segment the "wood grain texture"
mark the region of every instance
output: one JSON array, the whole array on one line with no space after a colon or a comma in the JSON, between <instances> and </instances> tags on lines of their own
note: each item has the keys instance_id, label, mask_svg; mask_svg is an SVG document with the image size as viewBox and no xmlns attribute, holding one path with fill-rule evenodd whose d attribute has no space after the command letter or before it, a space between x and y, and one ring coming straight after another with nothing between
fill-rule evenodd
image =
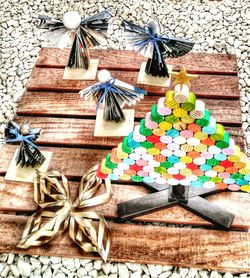
<instances>
[{"instance_id":1,"label":"wood grain texture","mask_svg":"<svg viewBox=\"0 0 250 278\"><path fill-rule=\"evenodd\" d=\"M94 137L94 133L95 119L83 119L61 118L39 117L20 116L15 119L19 123L27 123L33 127L39 127L43 130L36 142L43 145L74 146L82 147L83 146L94 146L97 148L107 148L105 147L111 148L117 146L117 144L121 142L123 137ZM226 130L230 133L231 137L235 140L236 144L243 148L244 144L242 128L240 127L231 127L225 126L225 130Z\"/></svg>"},{"instance_id":2,"label":"wood grain texture","mask_svg":"<svg viewBox=\"0 0 250 278\"><path fill-rule=\"evenodd\" d=\"M34 68L32 72L31 76L27 83L27 90L46 91L74 91L78 92L82 89L95 83L95 81L73 80L62 80L64 69L46 68ZM192 89L196 94L197 97L212 98L237 99L239 98L238 78L237 76L224 75L200 75L192 84ZM138 72L130 71L111 71L111 75L116 78L120 79L128 83L132 84L136 84ZM155 86L144 85L140 85L140 87L148 92L148 93L160 96L165 96L166 88Z\"/></svg>"},{"instance_id":3,"label":"wood grain texture","mask_svg":"<svg viewBox=\"0 0 250 278\"><path fill-rule=\"evenodd\" d=\"M33 184L29 183L21 183L10 181L5 181L3 177L0 177L0 210L9 211L17 211L30 212L38 209L38 205L34 202L33 191ZM250 226L250 216L249 212L250 208L250 196L245 193L224 192L211 196L207 199L212 203L224 208L233 213L235 218L231 228L244 229L248 229ZM154 222L158 222L176 224L180 224L206 226L211 226L212 224L208 222L179 206L175 206L136 218L135 221ZM89 208L88 210L96 211L100 213L103 213L106 218L113 219L117 218L117 204L130 200L144 196L150 193L148 190L141 186L120 184L112 184L113 194L111 201L103 205ZM79 182L70 182L70 188L72 200L73 202L76 198L78 193ZM240 201L241 206L237 205Z\"/></svg>"},{"instance_id":4,"label":"wood grain texture","mask_svg":"<svg viewBox=\"0 0 250 278\"><path fill-rule=\"evenodd\" d=\"M96 103L80 98L78 94L74 93L46 92L27 91L24 95L16 113L19 115L41 116L72 117L96 117ZM206 109L210 110L211 114L216 118L217 122L228 125L241 125L242 121L241 117L240 100L199 99L205 102L206 106ZM134 106L128 108L135 109L135 118L144 118L146 113L151 110L152 105L157 103L159 96L148 95Z\"/></svg>"},{"instance_id":5,"label":"wood grain texture","mask_svg":"<svg viewBox=\"0 0 250 278\"><path fill-rule=\"evenodd\" d=\"M145 225L119 224L109 222L112 235L112 242L109 257L109 261L117 261L143 263L160 264L191 267L196 268L204 268L235 272L250 272L250 256L249 252L250 234L245 232L232 232L214 231L202 229L161 227ZM67 232L60 236L56 237L49 243L39 247L35 247L24 250L16 248L17 243L21 238L24 227L27 220L26 216L15 216L0 214L0 221L1 225L0 234L0 252L6 252L23 253L32 255L39 254L38 255L86 258L96 259L98 257L94 254L87 254L81 251L69 238Z\"/></svg>"},{"instance_id":6,"label":"wood grain texture","mask_svg":"<svg viewBox=\"0 0 250 278\"><path fill-rule=\"evenodd\" d=\"M63 172L67 177L72 178L81 178L86 171L91 167L97 164L100 164L101 160L111 151L107 150L85 149L58 148L52 147L54 148L48 147L42 147L39 149L53 152L52 158L49 166L49 170L55 170ZM17 147L13 145L7 144L0 149L0 174L3 175L6 173L11 160Z\"/></svg>"},{"instance_id":7,"label":"wood grain texture","mask_svg":"<svg viewBox=\"0 0 250 278\"><path fill-rule=\"evenodd\" d=\"M188 72L205 73L228 74L237 74L237 64L235 55L223 54L218 54L196 53L192 52L178 58L168 58L166 63L174 65L174 70L178 70L182 65L186 65ZM146 60L146 58L133 51L123 50L105 50L91 49L90 52L91 58L99 58L99 69L106 68L104 69L131 70L135 71L139 70L141 63ZM39 56L36 62L36 67L43 67L64 68L67 62L69 53L69 49L42 48Z\"/></svg>"}]
</instances>

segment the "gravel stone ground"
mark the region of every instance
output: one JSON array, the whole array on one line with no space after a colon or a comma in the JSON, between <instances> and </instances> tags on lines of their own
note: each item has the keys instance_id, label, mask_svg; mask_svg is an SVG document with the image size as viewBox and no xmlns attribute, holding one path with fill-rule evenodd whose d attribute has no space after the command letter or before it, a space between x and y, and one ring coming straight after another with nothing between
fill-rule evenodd
<instances>
[{"instance_id":1,"label":"gravel stone ground","mask_svg":"<svg viewBox=\"0 0 250 278\"><path fill-rule=\"evenodd\" d=\"M84 1L62 0L0 0L0 81L0 138L3 137L4 127L8 120L14 117L17 105L25 91L26 84L41 46L49 46L49 42L44 42L43 31L36 28L34 22L38 14L46 14L61 17L67 10L77 10L83 15L89 15L102 10L105 7L109 8L113 15L113 30L107 44L107 48L124 49L125 47L120 26L122 19L128 19L144 25L152 17L158 19L170 34L182 37L192 38L197 42L193 51L220 53L228 53L237 55L243 126L247 147L247 151L250 156L250 117L249 112L250 90L250 61L249 57L250 49L250 0L224 0L219 2L204 0L174 0L170 1L150 0L130 0L126 1L118 0L90 0ZM0 259L0 277L39 277L48 278L53 277L57 278L72 277L112 277L132 278L141 277L156 277L163 278L196 277L229 278L233 277L248 278L250 274L233 275L229 273L221 273L214 271L183 268L176 268L169 266L148 265L113 263L104 263L100 261L96 261L73 259L64 259L53 257L16 255L12 254L1 254Z\"/></svg>"}]
</instances>

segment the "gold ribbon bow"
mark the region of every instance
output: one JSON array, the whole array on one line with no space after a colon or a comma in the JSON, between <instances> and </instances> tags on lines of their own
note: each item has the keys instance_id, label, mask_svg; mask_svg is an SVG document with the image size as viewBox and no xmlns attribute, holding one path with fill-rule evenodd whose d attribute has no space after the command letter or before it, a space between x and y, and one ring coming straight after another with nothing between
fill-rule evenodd
<instances>
[{"instance_id":1,"label":"gold ribbon bow","mask_svg":"<svg viewBox=\"0 0 250 278\"><path fill-rule=\"evenodd\" d=\"M103 216L93 211L84 211L84 208L100 205L109 201L112 195L112 190L110 180L106 179L104 184L105 192L99 195L95 194L99 191L103 181L96 176L97 165L88 171L82 178L80 184L78 197L73 203L71 202L68 182L65 176L56 171L47 172L43 173L38 171L34 178L34 196L35 202L42 208L29 217L24 230L22 238L17 247L26 249L32 246L39 246L52 240L57 235L62 234L69 226L69 237L82 248L86 252L98 252L105 262L107 259L110 247L110 231L106 222Z\"/></svg>"}]
</instances>

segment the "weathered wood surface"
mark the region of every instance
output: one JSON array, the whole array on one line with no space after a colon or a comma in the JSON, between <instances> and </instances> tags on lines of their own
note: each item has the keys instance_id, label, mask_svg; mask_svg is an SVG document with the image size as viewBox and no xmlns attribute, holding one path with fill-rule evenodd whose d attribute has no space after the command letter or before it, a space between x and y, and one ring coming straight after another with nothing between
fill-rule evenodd
<instances>
[{"instance_id":1,"label":"weathered wood surface","mask_svg":"<svg viewBox=\"0 0 250 278\"><path fill-rule=\"evenodd\" d=\"M199 268L205 268L235 272L246 272L250 271L250 256L249 252L250 234L243 232L230 232L216 231L201 229L160 227L156 226L109 223L112 233L112 242L109 259L111 261L118 261L172 265ZM27 220L26 216L0 215L0 221L1 225L0 234L0 252L8 252L54 256L85 258L98 258L93 254L87 254L82 252L69 238L67 231L62 235L55 238L49 243L40 247L30 248L24 251L15 247L21 238L24 227Z\"/></svg>"},{"instance_id":2,"label":"weathered wood surface","mask_svg":"<svg viewBox=\"0 0 250 278\"><path fill-rule=\"evenodd\" d=\"M103 158L111 151L109 150L86 149L72 148L67 148L45 147L40 147L41 150L49 151L53 152L49 167L51 170L55 170L63 172L67 177L72 178L81 178L86 171L91 167L95 165L100 163ZM0 150L0 174L3 175L7 172L8 167L15 151L17 147L13 145L8 144L3 146Z\"/></svg>"},{"instance_id":3,"label":"weathered wood surface","mask_svg":"<svg viewBox=\"0 0 250 278\"><path fill-rule=\"evenodd\" d=\"M174 65L174 70L178 70L183 65L185 65L188 71L198 73L200 74L205 73L228 74L237 75L237 69L236 56L227 54L215 54L197 53L191 52L184 56L177 58L168 58L166 63ZM106 69L118 69L137 71L140 67L142 62L146 60L146 58L133 51L109 50L104 51L96 49L91 49L90 52L91 58L99 58L99 69L105 68ZM69 49L42 48L39 56L36 62L36 67L43 67L62 68L66 65L69 53Z\"/></svg>"},{"instance_id":4,"label":"weathered wood surface","mask_svg":"<svg viewBox=\"0 0 250 278\"><path fill-rule=\"evenodd\" d=\"M123 138L98 138L93 136L95 113L95 104L79 99L78 91L96 81L73 81L61 79L69 49L63 50L48 48L43 48L28 83L28 91L23 98L19 107L17 121L26 122L42 128L42 134L37 142L42 145L41 150L53 151L53 155L49 166L49 170L58 170L64 173L70 180L72 199L76 196L80 177L92 166L99 164L112 147L116 146ZM168 264L172 265L215 269L224 271L241 272L250 271L250 234L245 232L224 232L205 229L174 228L135 224L119 224L109 221L112 232L112 247L110 255L110 261L130 261L142 263ZM199 78L193 83L192 89L198 97L203 99L217 121L227 125L227 129L239 145L243 146L243 139L241 127L241 118L236 59L234 55L224 55L192 53L177 59L168 59L168 64L173 64L176 71L184 64L189 72L201 74ZM93 254L84 254L65 236L57 238L49 244L42 247L20 250L15 247L21 236L27 217L0 214L0 252L12 252L69 257L98 258ZM3 177L17 146L11 145L4 145L0 150L0 210L10 213L21 212L32 212L38 208L33 200L33 184L4 181ZM91 50L91 58L100 58L99 69L106 68L112 71L113 76L135 85L141 62L146 59L132 51L98 50ZM245 230L250 227L249 202L249 195L243 193L225 192L208 197L208 200L233 212L236 216L232 226L236 229ZM211 228L211 224L181 207L177 206L144 216L139 217L134 221L159 222L200 226L207 226ZM148 190L140 185L126 184L113 184L114 196L108 204L93 208L97 211L103 212L108 219L115 220L117 203L128 200L148 194ZM160 96L164 96L167 89L153 86L141 86L150 93L135 107L137 120L143 118Z\"/></svg>"},{"instance_id":5,"label":"weathered wood surface","mask_svg":"<svg viewBox=\"0 0 250 278\"><path fill-rule=\"evenodd\" d=\"M29 183L22 183L10 181L5 181L3 177L0 177L0 197L1 201L0 206L0 211L17 211L30 212L38 209L38 205L34 202L33 189L33 184ZM250 200L250 195L243 193L224 192L208 197L208 200L214 204L224 208L233 213L235 218L231 228L244 229L248 229L250 226L250 216L249 212L250 206L249 202ZM158 222L176 224L211 226L212 224L208 222L179 206L174 206L169 208L143 216L136 218L135 221L154 222ZM126 201L144 196L150 193L148 190L141 186L118 184L112 184L113 192L112 199L107 203L101 206L92 207L87 210L97 211L95 212L103 213L106 218L111 219L117 218L117 204ZM72 200L76 199L78 192L79 182L74 182L70 181L70 188ZM241 201L241 206L237 205Z\"/></svg>"},{"instance_id":6,"label":"weathered wood surface","mask_svg":"<svg viewBox=\"0 0 250 278\"><path fill-rule=\"evenodd\" d=\"M59 117L79 117L83 118L87 117L91 117L95 118L96 114L96 103L82 99L77 93L45 92L28 91L24 95L16 113L19 115ZM229 125L241 125L242 121L240 109L235 109L240 107L240 100L230 100L208 99L200 99L206 103L206 109L210 110L211 114L215 117L218 123ZM146 113L151 110L152 104L156 104L159 98L159 96L148 95L134 106L129 107L135 110L135 118L144 118Z\"/></svg>"},{"instance_id":7,"label":"weathered wood surface","mask_svg":"<svg viewBox=\"0 0 250 278\"><path fill-rule=\"evenodd\" d=\"M61 118L39 117L27 117L21 116L16 118L16 122L24 122L29 124L35 127L40 127L42 130L41 136L36 141L38 144L47 145L80 146L95 146L98 148L110 147L109 148L117 146L117 144L121 142L123 137L94 137L95 119L85 119ZM242 148L244 145L244 141L241 127L235 127L225 126L225 130L227 130L238 145Z\"/></svg>"},{"instance_id":8,"label":"weathered wood surface","mask_svg":"<svg viewBox=\"0 0 250 278\"><path fill-rule=\"evenodd\" d=\"M31 91L33 90L46 91L79 91L82 89L95 83L95 81L73 80L62 80L64 69L48 68L34 68L32 72L31 76L27 83L27 89ZM196 93L196 97L213 98L236 99L239 98L238 78L237 76L223 75L199 75L195 82L192 83L192 90ZM136 84L138 72L128 71L111 71L111 75L116 78L120 79L128 83L132 84ZM165 96L166 88L155 86L144 85L140 85L140 87L148 92L148 93L160 96Z\"/></svg>"}]
</instances>

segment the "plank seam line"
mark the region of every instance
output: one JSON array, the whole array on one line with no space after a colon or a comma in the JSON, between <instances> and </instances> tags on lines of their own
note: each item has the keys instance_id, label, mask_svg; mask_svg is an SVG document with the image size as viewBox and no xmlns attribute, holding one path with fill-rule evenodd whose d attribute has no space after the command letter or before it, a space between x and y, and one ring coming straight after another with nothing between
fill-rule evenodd
<instances>
[{"instance_id":1,"label":"plank seam line","mask_svg":"<svg viewBox=\"0 0 250 278\"><path fill-rule=\"evenodd\" d=\"M64 119L62 118L69 119L74 119L91 120L95 120L97 116L93 115L94 116L90 115L69 115L49 114L45 114L35 113L21 112L17 111L17 116L28 117L32 117L36 118L40 117L45 118L53 118ZM224 126L233 127L241 127L242 125L242 123L237 123L231 122L233 123L225 122L227 123L218 121L218 123L223 123ZM145 116L143 117L136 117L134 118L136 122L135 124L139 124L139 122L140 120L145 118ZM146 115L146 112L145 113Z\"/></svg>"}]
</instances>

